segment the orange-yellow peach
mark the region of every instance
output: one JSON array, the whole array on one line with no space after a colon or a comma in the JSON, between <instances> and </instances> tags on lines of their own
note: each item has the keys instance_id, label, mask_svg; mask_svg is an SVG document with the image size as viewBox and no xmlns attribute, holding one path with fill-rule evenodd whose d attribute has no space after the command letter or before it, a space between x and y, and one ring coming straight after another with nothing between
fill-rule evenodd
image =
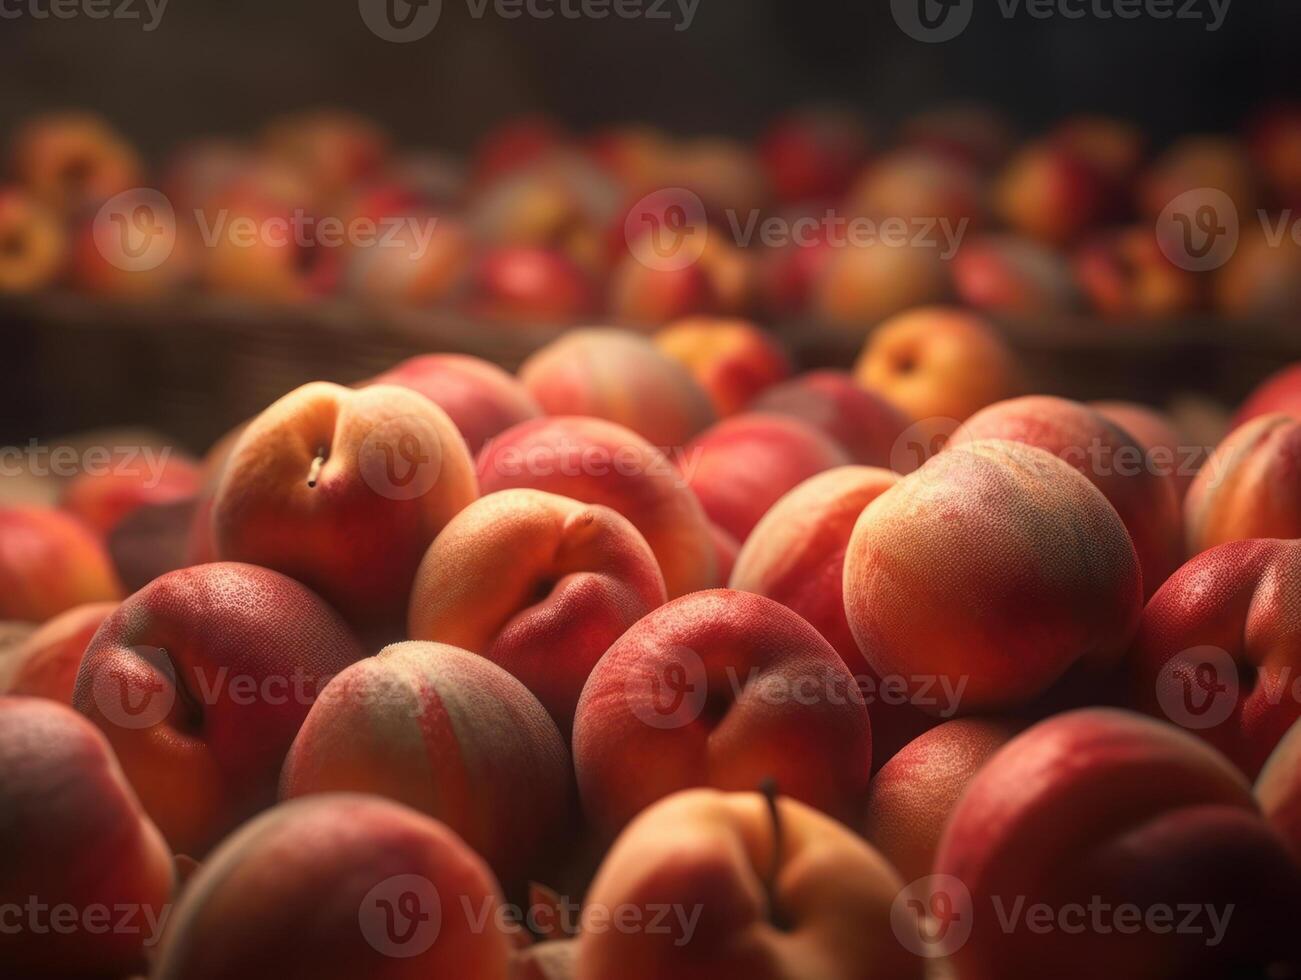
<instances>
[{"instance_id":1,"label":"orange-yellow peach","mask_svg":"<svg viewBox=\"0 0 1301 980\"><path fill-rule=\"evenodd\" d=\"M1050 245L1065 245L1075 241L1114 211L1114 189L1100 170L1087 158L1058 143L1045 141L1027 145L1009 163L999 178L994 190L995 207L1002 219L1015 231Z\"/></svg>"},{"instance_id":2,"label":"orange-yellow peach","mask_svg":"<svg viewBox=\"0 0 1301 980\"><path fill-rule=\"evenodd\" d=\"M35 292L52 284L58 276L66 259L67 245L65 230L56 213L23 188L0 188L0 294L23 294Z\"/></svg>"},{"instance_id":3,"label":"orange-yellow peach","mask_svg":"<svg viewBox=\"0 0 1301 980\"><path fill-rule=\"evenodd\" d=\"M33 506L0 507L0 619L41 623L80 604L121 599L122 585L102 542L92 531L75 518L58 510Z\"/></svg>"},{"instance_id":4,"label":"orange-yellow peach","mask_svg":"<svg viewBox=\"0 0 1301 980\"><path fill-rule=\"evenodd\" d=\"M945 302L952 292L951 270L943 257L941 248L924 245L897 246L878 241L870 244L832 248L812 288L811 305L813 312L831 327L859 337L881 321L915 307Z\"/></svg>"},{"instance_id":5,"label":"orange-yellow peach","mask_svg":"<svg viewBox=\"0 0 1301 980\"><path fill-rule=\"evenodd\" d=\"M733 319L689 318L669 325L654 336L654 341L661 351L684 365L707 392L719 417L727 417L746 408L765 390L787 379L791 372L790 361L780 342L748 321Z\"/></svg>"},{"instance_id":6,"label":"orange-yellow peach","mask_svg":"<svg viewBox=\"0 0 1301 980\"><path fill-rule=\"evenodd\" d=\"M137 185L141 176L141 163L134 149L103 119L90 113L57 112L35 118L21 125L12 140L12 166L15 176L38 197L60 212L71 214L104 201Z\"/></svg>"}]
</instances>

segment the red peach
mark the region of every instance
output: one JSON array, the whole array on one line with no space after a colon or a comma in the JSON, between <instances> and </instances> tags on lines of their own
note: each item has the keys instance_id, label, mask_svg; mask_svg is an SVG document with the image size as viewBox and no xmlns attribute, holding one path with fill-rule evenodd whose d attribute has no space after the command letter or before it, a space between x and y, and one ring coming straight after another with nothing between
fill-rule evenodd
<instances>
[{"instance_id":1,"label":"red peach","mask_svg":"<svg viewBox=\"0 0 1301 980\"><path fill-rule=\"evenodd\" d=\"M994 192L997 210L1004 221L1016 231L1051 245L1063 245L1074 241L1114 212L1114 190L1100 171L1085 157L1052 142L1029 143L1008 165L1000 177Z\"/></svg>"},{"instance_id":2,"label":"red peach","mask_svg":"<svg viewBox=\"0 0 1301 980\"><path fill-rule=\"evenodd\" d=\"M72 516L50 508L20 506L0 508L0 620L43 622L80 604L121 599L122 587L103 544L95 534Z\"/></svg>"},{"instance_id":3,"label":"red peach","mask_svg":"<svg viewBox=\"0 0 1301 980\"><path fill-rule=\"evenodd\" d=\"M302 585L274 572L250 565L226 563L192 567L165 575L124 601L95 634L80 665L72 704L104 730L143 805L176 851L200 857L238 823L274 802L280 766L319 689L334 675L364 655L361 647L335 612Z\"/></svg>"},{"instance_id":4,"label":"red peach","mask_svg":"<svg viewBox=\"0 0 1301 980\"><path fill-rule=\"evenodd\" d=\"M642 619L609 649L588 680L576 713L573 746L579 789L587 816L600 834L613 835L645 807L676 791L696 787L742 790L772 778L788 795L845 821L853 819L864 799L871 768L872 740L867 708L855 695L855 681L833 648L813 627L776 601L748 593L715 590L675 599Z\"/></svg>"},{"instance_id":5,"label":"red peach","mask_svg":"<svg viewBox=\"0 0 1301 980\"><path fill-rule=\"evenodd\" d=\"M758 142L758 154L778 202L793 204L813 200L834 200L842 196L867 157L869 149L868 135L861 121L851 112L828 107L805 108L783 116L770 126Z\"/></svg>"},{"instance_id":6,"label":"red peach","mask_svg":"<svg viewBox=\"0 0 1301 980\"><path fill-rule=\"evenodd\" d=\"M65 230L55 212L25 190L17 187L0 188L0 294L23 294L36 292L52 284L58 276L66 259L67 245Z\"/></svg>"},{"instance_id":7,"label":"red peach","mask_svg":"<svg viewBox=\"0 0 1301 980\"><path fill-rule=\"evenodd\" d=\"M1301 863L1301 722L1297 722L1278 745L1256 783L1255 794L1266 817L1291 848L1294 857Z\"/></svg>"},{"instance_id":8,"label":"red peach","mask_svg":"<svg viewBox=\"0 0 1301 980\"><path fill-rule=\"evenodd\" d=\"M1128 646L1142 612L1143 586L1138 559L1126 528L1101 492L1070 465L1042 450L1017 443L989 441L946 449L877 498L859 517L845 558L845 612L858 645L877 675L910 678L910 695L937 678L959 693L962 713L1017 708L1031 703L1074 669L1090 675L1112 669Z\"/></svg>"},{"instance_id":9,"label":"red peach","mask_svg":"<svg viewBox=\"0 0 1301 980\"><path fill-rule=\"evenodd\" d=\"M621 258L613 268L610 279L608 304L612 315L618 322L655 327L690 315L715 313L721 310L721 300L707 271L699 261L683 266L663 266L645 255L650 239L642 238L630 244L631 253Z\"/></svg>"},{"instance_id":10,"label":"red peach","mask_svg":"<svg viewBox=\"0 0 1301 980\"><path fill-rule=\"evenodd\" d=\"M30 119L19 128L12 141L12 168L15 175L34 195L61 213L71 214L102 202L137 185L141 177L141 163L135 151L104 119L90 113L59 112Z\"/></svg>"},{"instance_id":11,"label":"red peach","mask_svg":"<svg viewBox=\"0 0 1301 980\"><path fill-rule=\"evenodd\" d=\"M470 301L472 311L495 319L512 322L539 323L562 322L583 317L593 312L597 305L596 291L586 272L564 254L553 250L523 247L502 247L489 251L481 257L474 272Z\"/></svg>"},{"instance_id":12,"label":"red peach","mask_svg":"<svg viewBox=\"0 0 1301 980\"><path fill-rule=\"evenodd\" d=\"M585 681L600 657L632 624L667 600L662 572L646 541L628 520L613 510L534 490L520 489L491 494L468 506L443 529L424 558L412 590L408 630L411 639L450 645L481 654L519 679L540 700L567 739L572 727L573 713Z\"/></svg>"},{"instance_id":13,"label":"red peach","mask_svg":"<svg viewBox=\"0 0 1301 980\"><path fill-rule=\"evenodd\" d=\"M986 221L985 192L981 176L975 166L943 152L919 147L904 147L870 164L849 194L846 207L851 213L875 219L901 218L911 222L942 222L952 234L961 236L981 226Z\"/></svg>"},{"instance_id":14,"label":"red peach","mask_svg":"<svg viewBox=\"0 0 1301 980\"><path fill-rule=\"evenodd\" d=\"M485 183L537 162L552 152L562 148L568 140L567 135L557 123L541 115L529 115L500 123L481 139L475 149L471 164L473 179L478 183Z\"/></svg>"},{"instance_id":15,"label":"red peach","mask_svg":"<svg viewBox=\"0 0 1301 980\"><path fill-rule=\"evenodd\" d=\"M149 461L129 451L118 452L110 462L92 472L83 472L71 480L62 491L61 506L99 533L106 536L125 518L141 507L171 504L194 497L200 490L200 473L197 465L185 455L167 451L151 465L144 465Z\"/></svg>"},{"instance_id":16,"label":"red peach","mask_svg":"<svg viewBox=\"0 0 1301 980\"><path fill-rule=\"evenodd\" d=\"M1092 308L1105 316L1139 318L1173 317L1194 310L1201 301L1201 286L1195 275L1175 265L1164 253L1152 228L1137 226L1103 235L1084 245L1073 259L1077 279Z\"/></svg>"},{"instance_id":17,"label":"red peach","mask_svg":"<svg viewBox=\"0 0 1301 980\"><path fill-rule=\"evenodd\" d=\"M743 410L766 389L787 379L792 371L789 357L779 341L748 321L737 319L718 319L701 317L681 320L669 325L655 335L654 341L661 351L684 365L707 392L719 417L725 417Z\"/></svg>"},{"instance_id":18,"label":"red peach","mask_svg":"<svg viewBox=\"0 0 1301 980\"><path fill-rule=\"evenodd\" d=\"M1279 203L1292 208L1301 201L1301 104L1291 102L1272 105L1257 113L1251 124L1248 135L1249 150L1255 164Z\"/></svg>"},{"instance_id":19,"label":"red peach","mask_svg":"<svg viewBox=\"0 0 1301 980\"><path fill-rule=\"evenodd\" d=\"M714 545L719 580L725 582L730 579L742 545L727 531L710 521L709 526L710 538Z\"/></svg>"},{"instance_id":20,"label":"red peach","mask_svg":"<svg viewBox=\"0 0 1301 980\"><path fill-rule=\"evenodd\" d=\"M1112 117L1091 115L1075 115L1064 120L1053 128L1048 137L1049 141L1084 159L1113 182L1124 183L1131 180L1142 164L1146 151L1146 137L1138 126L1128 121Z\"/></svg>"},{"instance_id":21,"label":"red peach","mask_svg":"<svg viewBox=\"0 0 1301 980\"><path fill-rule=\"evenodd\" d=\"M1080 299L1069 264L1057 251L1027 238L1009 235L988 235L963 246L954 260L953 273L956 294L962 302L976 309L991 313L1012 314L1025 317L1066 313L1077 309Z\"/></svg>"},{"instance_id":22,"label":"red peach","mask_svg":"<svg viewBox=\"0 0 1301 980\"><path fill-rule=\"evenodd\" d=\"M530 488L566 496L586 503L606 506L626 517L644 536L660 564L670 598L717 585L719 578L707 518L697 498L665 454L625 427L598 419L553 417L516 425L486 447L477 460L479 480L484 494L515 488Z\"/></svg>"},{"instance_id":23,"label":"red peach","mask_svg":"<svg viewBox=\"0 0 1301 980\"><path fill-rule=\"evenodd\" d=\"M1089 403L1091 408L1134 437L1154 464L1171 471L1180 501L1185 497L1195 475L1194 465L1201 461L1188 459L1188 441L1180 432L1170 417L1146 406L1134 403L1110 401Z\"/></svg>"},{"instance_id":24,"label":"red peach","mask_svg":"<svg viewBox=\"0 0 1301 980\"><path fill-rule=\"evenodd\" d=\"M268 154L302 173L315 189L321 200L328 200L360 182L373 177L380 171L388 155L388 138L375 123L356 114L338 109L316 109L273 120L263 133L263 144Z\"/></svg>"},{"instance_id":25,"label":"red peach","mask_svg":"<svg viewBox=\"0 0 1301 980\"><path fill-rule=\"evenodd\" d=\"M113 601L75 607L49 620L4 658L4 677L0 687L0 693L52 699L71 705L77 675L83 656L95 633L117 606Z\"/></svg>"},{"instance_id":26,"label":"red peach","mask_svg":"<svg viewBox=\"0 0 1301 980\"><path fill-rule=\"evenodd\" d=\"M1257 387L1242 404L1234 417L1233 424L1235 428L1262 415L1280 413L1301 417L1301 362L1287 367L1270 376Z\"/></svg>"}]
</instances>

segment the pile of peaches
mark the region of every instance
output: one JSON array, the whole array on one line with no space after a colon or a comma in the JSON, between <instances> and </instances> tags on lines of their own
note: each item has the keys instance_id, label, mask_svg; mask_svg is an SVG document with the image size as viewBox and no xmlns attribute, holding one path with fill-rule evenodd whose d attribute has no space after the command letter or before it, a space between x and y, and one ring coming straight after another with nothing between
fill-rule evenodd
<instances>
[{"instance_id":1,"label":"pile of peaches","mask_svg":"<svg viewBox=\"0 0 1301 980\"><path fill-rule=\"evenodd\" d=\"M193 462L174 455L159 473L123 466L70 479L55 506L0 506L0 693L0 961L7 977L226 978L710 978L1291 978L1301 967L1301 491L1301 364L1262 385L1223 442L1200 455L1167 416L1143 406L1024 395L1029 379L981 314L938 306L904 313L873 332L852 371L795 372L779 342L747 321L691 318L651 335L605 328L570 331L510 374L466 355L428 354L351 388L320 381L288 393ZM105 544L126 521L176 505L189 508L183 555L129 596Z\"/></svg>"},{"instance_id":2,"label":"pile of peaches","mask_svg":"<svg viewBox=\"0 0 1301 980\"><path fill-rule=\"evenodd\" d=\"M374 123L346 112L322 109L275 120L252 140L204 139L183 147L151 175L128 140L92 114L68 113L37 117L10 135L8 183L0 186L0 293L31 293L63 284L96 296L139 300L189 289L277 304L337 296L382 306L449 309L510 324L578 323L597 315L626 325L658 325L689 315L804 319L855 332L911 307L953 302L1001 316L1088 315L1141 324L1208 310L1239 318L1290 316L1301 310L1301 239L1287 225L1301 198L1301 107L1285 105L1261 111L1240 135L1193 135L1154 149L1141 130L1119 118L1072 116L1029 139L1019 141L999 114L981 107L948 107L909 118L887 135L847 111L811 107L779 118L753 142L720 137L679 138L647 126L619 126L579 136L539 116L510 121L487 134L466 161L438 151L399 151ZM1195 237L1235 226L1241 243L1206 276L1199 244L1182 245L1180 218ZM157 256L138 262L155 233L168 236Z\"/></svg>"}]
</instances>

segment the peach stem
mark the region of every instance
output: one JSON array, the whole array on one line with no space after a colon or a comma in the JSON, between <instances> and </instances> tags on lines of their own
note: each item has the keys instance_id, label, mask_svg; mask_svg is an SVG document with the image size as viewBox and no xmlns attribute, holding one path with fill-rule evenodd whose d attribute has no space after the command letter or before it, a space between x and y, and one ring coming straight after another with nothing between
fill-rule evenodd
<instances>
[{"instance_id":1,"label":"peach stem","mask_svg":"<svg viewBox=\"0 0 1301 980\"><path fill-rule=\"evenodd\" d=\"M320 474L323 466L326 461L326 454L324 449L319 449L317 455L313 461L309 470L307 483L308 487L314 489L318 484Z\"/></svg>"}]
</instances>

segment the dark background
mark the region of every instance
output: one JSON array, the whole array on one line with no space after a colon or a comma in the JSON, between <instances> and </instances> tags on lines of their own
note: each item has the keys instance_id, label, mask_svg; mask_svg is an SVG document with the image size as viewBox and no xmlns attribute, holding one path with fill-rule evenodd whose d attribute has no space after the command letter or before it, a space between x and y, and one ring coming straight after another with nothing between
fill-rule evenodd
<instances>
[{"instance_id":1,"label":"dark background","mask_svg":"<svg viewBox=\"0 0 1301 980\"><path fill-rule=\"evenodd\" d=\"M645 120L684 132L721 131L748 136L780 109L809 100L846 101L883 122L934 104L960 99L993 101L1029 132L1070 110L1104 111L1137 120L1159 137L1183 131L1233 128L1261 100L1301 91L1296 49L1301 36L1301 4L1294 0L1233 0L1224 28L1214 34L1192 21L1003 18L997 0L978 0L972 24L960 39L936 46L914 42L897 29L886 0L700 0L695 22L682 33L667 21L473 19L465 0L444 0L442 19L429 38L397 45L372 36L361 20L355 0L171 0L156 32L144 33L138 21L0 19L0 133L33 111L69 106L97 108L154 156L181 139L209 133L246 134L277 112L322 104L350 106L382 121L406 144L464 148L493 123L523 111L545 111L581 129L619 120ZM6 8L33 0L0 0Z\"/></svg>"}]
</instances>

